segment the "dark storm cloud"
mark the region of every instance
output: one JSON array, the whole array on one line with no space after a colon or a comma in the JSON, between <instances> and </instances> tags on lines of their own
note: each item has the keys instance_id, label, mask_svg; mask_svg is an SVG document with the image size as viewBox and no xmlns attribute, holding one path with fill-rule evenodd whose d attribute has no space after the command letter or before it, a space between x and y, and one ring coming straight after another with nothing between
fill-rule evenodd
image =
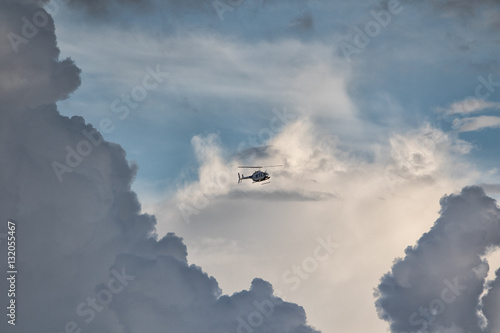
<instances>
[{"instance_id":1,"label":"dark storm cloud","mask_svg":"<svg viewBox=\"0 0 500 333\"><path fill-rule=\"evenodd\" d=\"M447 196L441 199L441 216L435 223L431 230L422 236L414 247L408 247L405 251L405 258L397 260L391 271L383 277L376 293L378 299L376 303L380 317L390 323L392 332L436 332L448 329L452 332L498 332L499 326L496 318L500 310L498 296L500 280L497 273L497 279L490 285L491 289L485 299L483 310L489 325L483 330L480 324L480 317L478 313L480 297L483 292L485 280L489 267L487 262L481 258L493 248L500 245L500 210L493 199L487 197L480 187L467 187L459 194Z\"/></svg>"},{"instance_id":2,"label":"dark storm cloud","mask_svg":"<svg viewBox=\"0 0 500 333\"><path fill-rule=\"evenodd\" d=\"M161 256L148 260L128 254L118 257L118 266L129 266L130 272L135 278L124 292L118 295L118 301L112 307L121 323L134 332L149 332L153 333L176 332L236 333L241 332L277 332L318 333L305 325L305 313L302 308L292 303L288 303L273 295L273 290L270 284L260 279L255 279L249 290L236 293L231 296L222 296L215 279L207 276L200 268L167 256Z\"/></svg>"},{"instance_id":3,"label":"dark storm cloud","mask_svg":"<svg viewBox=\"0 0 500 333\"><path fill-rule=\"evenodd\" d=\"M5 109L3 112L11 111L21 106L35 106L43 104L49 104L65 98L80 85L79 70L70 59L59 61L59 50L56 46L55 29L53 21L46 11L34 5L21 5L11 2L1 3L0 20L1 31L2 35L0 39L0 86L0 98Z\"/></svg>"},{"instance_id":4,"label":"dark storm cloud","mask_svg":"<svg viewBox=\"0 0 500 333\"><path fill-rule=\"evenodd\" d=\"M273 295L271 285L256 279L249 290L230 296L222 296L215 279L187 261L187 250L181 238L170 233L158 241L155 232L156 217L142 213L138 198L130 188L138 167L127 163L125 151L118 145L104 141L99 133L81 117L63 117L57 111L55 102L67 97L80 83L79 70L70 59L60 60L52 21L43 10L33 4L2 1L0 5L1 48L0 59L0 233L6 233L5 227L9 219L17 222L17 306L16 330L20 332L137 332L214 333L235 332L245 325L263 331L312 333L317 332L307 325L304 310L297 305L285 302ZM25 39L15 48L7 36L10 32ZM7 322L5 318L0 323L0 332L6 332L12 327ZM7 280L0 279L0 290L8 290ZM7 272L6 255L0 262L2 271Z\"/></svg>"}]
</instances>

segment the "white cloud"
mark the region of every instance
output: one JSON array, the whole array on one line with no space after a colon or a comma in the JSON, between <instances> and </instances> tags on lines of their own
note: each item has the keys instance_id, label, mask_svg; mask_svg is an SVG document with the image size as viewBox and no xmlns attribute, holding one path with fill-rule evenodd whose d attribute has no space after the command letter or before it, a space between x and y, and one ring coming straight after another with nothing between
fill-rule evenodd
<instances>
[{"instance_id":1,"label":"white cloud","mask_svg":"<svg viewBox=\"0 0 500 333\"><path fill-rule=\"evenodd\" d=\"M465 141L453 137L437 129L430 127L428 124L417 130L410 132L410 135L396 135L390 140L391 148L391 155L394 162L394 173L402 177L413 178L435 177L440 173L444 171L449 162L450 154L457 154L457 156L468 154L473 149L472 145Z\"/></svg>"},{"instance_id":2,"label":"white cloud","mask_svg":"<svg viewBox=\"0 0 500 333\"><path fill-rule=\"evenodd\" d=\"M453 129L457 130L459 132L465 132L476 131L481 130L487 128L496 128L500 127L500 117L492 116L480 116L476 117L469 117L465 118L455 119L452 124Z\"/></svg>"},{"instance_id":3,"label":"white cloud","mask_svg":"<svg viewBox=\"0 0 500 333\"><path fill-rule=\"evenodd\" d=\"M500 109L500 102L493 102L481 99L471 97L464 100L452 103L448 107L444 108L439 107L435 109L447 115L462 114L466 114L478 112L489 109Z\"/></svg>"}]
</instances>

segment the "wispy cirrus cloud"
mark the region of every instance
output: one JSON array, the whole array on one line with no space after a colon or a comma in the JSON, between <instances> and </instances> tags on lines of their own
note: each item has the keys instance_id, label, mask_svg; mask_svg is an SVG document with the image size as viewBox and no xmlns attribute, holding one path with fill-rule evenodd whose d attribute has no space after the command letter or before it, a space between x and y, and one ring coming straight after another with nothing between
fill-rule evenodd
<instances>
[{"instance_id":1,"label":"wispy cirrus cloud","mask_svg":"<svg viewBox=\"0 0 500 333\"><path fill-rule=\"evenodd\" d=\"M500 117L494 116L479 116L477 117L471 117L455 119L453 120L452 127L459 132L466 132L477 131L488 128L496 128L500 127Z\"/></svg>"},{"instance_id":2,"label":"wispy cirrus cloud","mask_svg":"<svg viewBox=\"0 0 500 333\"><path fill-rule=\"evenodd\" d=\"M496 110L500 109L500 102L494 102L482 99L476 98L468 98L461 101L455 102L446 107L440 107L436 108L436 111L444 113L445 115L466 114L474 113L479 112L490 109Z\"/></svg>"}]
</instances>

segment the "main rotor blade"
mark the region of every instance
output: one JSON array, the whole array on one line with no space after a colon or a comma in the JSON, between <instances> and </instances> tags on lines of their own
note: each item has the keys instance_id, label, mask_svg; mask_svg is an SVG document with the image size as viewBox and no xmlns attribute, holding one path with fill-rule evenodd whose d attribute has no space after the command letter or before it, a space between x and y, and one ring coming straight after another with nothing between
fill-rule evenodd
<instances>
[{"instance_id":1,"label":"main rotor blade","mask_svg":"<svg viewBox=\"0 0 500 333\"><path fill-rule=\"evenodd\" d=\"M238 168L257 168L257 169L269 167L279 167L284 165L271 165L269 166L238 166Z\"/></svg>"}]
</instances>

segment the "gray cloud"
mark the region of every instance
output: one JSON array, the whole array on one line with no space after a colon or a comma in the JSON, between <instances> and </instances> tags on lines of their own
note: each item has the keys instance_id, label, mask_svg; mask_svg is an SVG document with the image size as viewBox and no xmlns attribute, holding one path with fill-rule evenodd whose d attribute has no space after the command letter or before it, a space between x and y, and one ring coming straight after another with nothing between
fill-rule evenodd
<instances>
[{"instance_id":1,"label":"gray cloud","mask_svg":"<svg viewBox=\"0 0 500 333\"><path fill-rule=\"evenodd\" d=\"M268 158L272 156L277 153L277 150L270 145L265 146L260 146L248 148L238 152L235 157L244 164L253 164L257 163L257 161Z\"/></svg>"},{"instance_id":2,"label":"gray cloud","mask_svg":"<svg viewBox=\"0 0 500 333\"><path fill-rule=\"evenodd\" d=\"M306 325L305 312L300 306L285 302L275 295L269 283L256 279L249 290L229 296L222 296L216 280L205 273L198 266L188 264L186 247L181 238L169 233L159 241L155 233L156 217L143 214L137 197L130 187L138 167L126 161L126 153L119 145L104 141L98 132L81 117L63 117L58 113L55 102L67 97L80 84L79 69L68 59L60 61L52 20L47 15L47 20L16 52L7 38L1 38L0 69L0 164L0 232L4 233L7 219L17 222L18 269L16 300L18 307L16 329L21 332L59 332L64 331L113 332L173 332L180 333L211 332L216 333L237 332L239 325L251 325L258 331L309 333L318 332ZM2 1L0 5L2 32L22 35L24 18L47 13L26 1L21 4ZM4 319L0 323L0 331L5 332L12 327ZM1 257L0 266L3 272L7 271L6 257ZM0 279L0 290L8 290L7 279ZM57 177L54 165L65 171ZM273 315L266 314L272 307Z\"/></svg>"},{"instance_id":3,"label":"gray cloud","mask_svg":"<svg viewBox=\"0 0 500 333\"><path fill-rule=\"evenodd\" d=\"M229 193L226 196L231 199L261 200L270 201L323 201L332 199L336 198L336 195L332 193L316 191L294 190L275 190L263 192L251 192L239 190L234 190ZM259 187L259 184L254 185Z\"/></svg>"},{"instance_id":4,"label":"gray cloud","mask_svg":"<svg viewBox=\"0 0 500 333\"><path fill-rule=\"evenodd\" d=\"M3 28L0 43L0 97L6 110L4 112L19 108L20 106L31 107L43 104L49 104L65 98L80 85L79 70L70 59L59 60L59 50L56 46L54 22L44 9L31 5L21 5L14 3L8 2L1 4L0 18Z\"/></svg>"},{"instance_id":5,"label":"gray cloud","mask_svg":"<svg viewBox=\"0 0 500 333\"><path fill-rule=\"evenodd\" d=\"M389 273L384 276L376 292L377 299L376 304L380 317L391 323L391 332L416 332L420 330L427 332L436 332L448 329L452 332L498 332L498 324L495 319L498 313L498 278L490 285L491 289L485 298L483 312L490 324L483 330L478 313L480 297L484 289L485 278L489 268L487 261L481 258L492 248L500 245L500 210L493 199L487 197L480 187L467 187L459 194L446 196L441 199L441 216L430 230L422 236L414 247L408 247L405 251L405 258L397 260Z\"/></svg>"},{"instance_id":6,"label":"gray cloud","mask_svg":"<svg viewBox=\"0 0 500 333\"><path fill-rule=\"evenodd\" d=\"M484 183L479 185L481 187L487 192L494 193L500 193L500 184L486 184Z\"/></svg>"}]
</instances>

